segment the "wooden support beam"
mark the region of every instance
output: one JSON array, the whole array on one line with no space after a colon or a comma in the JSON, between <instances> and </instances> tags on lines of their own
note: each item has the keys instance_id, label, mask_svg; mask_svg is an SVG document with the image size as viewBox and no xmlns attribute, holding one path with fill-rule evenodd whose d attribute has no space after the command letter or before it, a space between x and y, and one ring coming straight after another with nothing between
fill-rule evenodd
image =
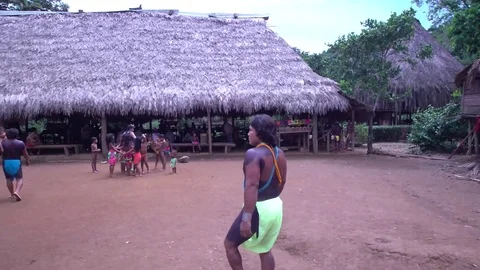
<instances>
[{"instance_id":1,"label":"wooden support beam","mask_svg":"<svg viewBox=\"0 0 480 270\"><path fill-rule=\"evenodd\" d=\"M207 118L208 132L207 136L208 140L209 150L210 155L214 154L213 153L212 146L212 127L211 114L210 110L207 110Z\"/></svg>"},{"instance_id":2,"label":"wooden support beam","mask_svg":"<svg viewBox=\"0 0 480 270\"><path fill-rule=\"evenodd\" d=\"M468 136L467 151L466 155L471 155L472 146L473 136ZM472 123L471 119L468 119L468 131L467 129L468 134L470 134L472 129Z\"/></svg>"},{"instance_id":3,"label":"wooden support beam","mask_svg":"<svg viewBox=\"0 0 480 270\"><path fill-rule=\"evenodd\" d=\"M318 115L315 114L314 113L312 121L313 121L312 139L313 143L313 152L314 154L318 154Z\"/></svg>"},{"instance_id":4,"label":"wooden support beam","mask_svg":"<svg viewBox=\"0 0 480 270\"><path fill-rule=\"evenodd\" d=\"M477 134L474 130L472 137L473 135L474 140L475 154L478 155L479 155L479 147L478 132ZM475 124L474 126L473 124L473 130L474 128Z\"/></svg>"},{"instance_id":5,"label":"wooden support beam","mask_svg":"<svg viewBox=\"0 0 480 270\"><path fill-rule=\"evenodd\" d=\"M102 143L101 149L104 156L107 157L108 153L108 147L106 139L107 135L107 118L105 114L102 115L101 124L101 145Z\"/></svg>"},{"instance_id":6,"label":"wooden support beam","mask_svg":"<svg viewBox=\"0 0 480 270\"><path fill-rule=\"evenodd\" d=\"M352 116L351 114L352 119L351 120L354 127L354 131L353 132L351 135L352 136L351 141L351 146L353 152L355 148L355 136L356 138L355 129L355 125L356 127L355 120L355 111L356 110L352 109ZM347 147L348 149L348 146Z\"/></svg>"}]
</instances>

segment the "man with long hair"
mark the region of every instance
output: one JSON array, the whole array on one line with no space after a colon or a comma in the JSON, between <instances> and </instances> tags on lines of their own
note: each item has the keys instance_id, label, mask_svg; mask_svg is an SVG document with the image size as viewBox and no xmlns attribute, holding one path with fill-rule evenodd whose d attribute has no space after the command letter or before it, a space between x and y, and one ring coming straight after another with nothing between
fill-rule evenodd
<instances>
[{"instance_id":1,"label":"man with long hair","mask_svg":"<svg viewBox=\"0 0 480 270\"><path fill-rule=\"evenodd\" d=\"M262 270L275 269L275 261L271 251L280 232L283 216L283 203L279 196L283 190L286 181L287 165L284 153L276 146L276 125L273 119L267 115L256 115L249 128L248 137L250 145L255 146L246 152L243 165L244 177L244 207L233 223L224 241L227 257L232 270L243 270L241 254L237 248L241 245L246 249L256 253L260 256Z\"/></svg>"},{"instance_id":2,"label":"man with long hair","mask_svg":"<svg viewBox=\"0 0 480 270\"><path fill-rule=\"evenodd\" d=\"M14 128L6 130L6 140L1 141L1 146L0 150L2 155L3 161L3 169L4 173L7 183L7 187L10 193L11 197L15 197L16 201L21 201L22 199L20 195L20 192L23 186L23 175L21 163L21 157L24 156L27 166L29 165L29 156L25 144L21 141L17 139L19 134L18 130Z\"/></svg>"}]
</instances>

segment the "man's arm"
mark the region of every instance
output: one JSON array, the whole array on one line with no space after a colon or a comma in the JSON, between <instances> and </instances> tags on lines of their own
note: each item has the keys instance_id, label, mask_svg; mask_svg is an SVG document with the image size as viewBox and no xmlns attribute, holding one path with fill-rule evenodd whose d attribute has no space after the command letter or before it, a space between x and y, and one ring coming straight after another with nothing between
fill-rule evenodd
<instances>
[{"instance_id":1,"label":"man's arm","mask_svg":"<svg viewBox=\"0 0 480 270\"><path fill-rule=\"evenodd\" d=\"M26 161L27 166L30 164L28 151L27 150L26 146L24 144L23 151L23 155Z\"/></svg>"},{"instance_id":2,"label":"man's arm","mask_svg":"<svg viewBox=\"0 0 480 270\"><path fill-rule=\"evenodd\" d=\"M260 167L260 162L261 158L255 149L249 149L246 153L243 168L244 166L245 181L246 183L244 193L244 212L249 216L248 221L251 219L251 215L254 211L258 196L258 191L259 181L261 176Z\"/></svg>"}]
</instances>

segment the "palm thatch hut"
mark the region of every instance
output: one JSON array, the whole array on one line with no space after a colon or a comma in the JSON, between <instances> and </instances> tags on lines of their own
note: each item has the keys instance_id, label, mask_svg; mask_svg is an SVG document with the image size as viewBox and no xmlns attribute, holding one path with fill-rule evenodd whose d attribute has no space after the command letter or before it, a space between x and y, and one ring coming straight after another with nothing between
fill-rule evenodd
<instances>
[{"instance_id":1,"label":"palm thatch hut","mask_svg":"<svg viewBox=\"0 0 480 270\"><path fill-rule=\"evenodd\" d=\"M281 111L289 114L310 113L316 115L323 115L331 111L347 111L351 109L350 102L340 94L338 84L330 79L316 75L282 38L268 28L264 20L227 19L181 16L156 12L130 11L126 12L74 13L41 14L21 16L0 15L0 64L2 68L0 72L0 118L25 117L41 115L61 114L70 115L76 113L103 116L102 127L109 115L147 115L170 116L190 115L197 112L226 114L234 112L249 114L260 111Z\"/></svg>"},{"instance_id":2,"label":"palm thatch hut","mask_svg":"<svg viewBox=\"0 0 480 270\"><path fill-rule=\"evenodd\" d=\"M400 98L394 102L387 100L379 100L376 111L375 122L379 124L392 124L399 123L398 119L403 114L409 115L420 109L424 109L431 105L435 107L442 107L450 101L452 93L455 89L454 77L464 66L426 30L422 26L418 20L414 21L414 34L410 41L406 45L408 48L407 53L397 53L393 51L388 56L390 61L396 66L400 67L400 72L398 76L390 81L390 91ZM359 94L356 98L368 104L372 104L375 102L372 97ZM423 59L418 54L423 50L431 50L431 55Z\"/></svg>"}]
</instances>

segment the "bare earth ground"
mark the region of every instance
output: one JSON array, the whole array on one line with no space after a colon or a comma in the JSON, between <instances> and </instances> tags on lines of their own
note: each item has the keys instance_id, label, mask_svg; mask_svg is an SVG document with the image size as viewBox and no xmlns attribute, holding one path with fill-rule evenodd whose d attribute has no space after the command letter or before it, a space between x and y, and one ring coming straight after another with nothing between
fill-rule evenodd
<instances>
[{"instance_id":1,"label":"bare earth ground","mask_svg":"<svg viewBox=\"0 0 480 270\"><path fill-rule=\"evenodd\" d=\"M119 176L114 179L107 178L107 165L99 165L102 174L90 174L88 163L34 165L24 171L26 179L22 202L17 203L9 201L6 187L0 194L0 269L229 269L223 250L223 238L242 203L241 159L223 159L214 160L194 160L187 164L179 164L177 176L157 171L139 179ZM285 209L283 230L274 250L278 269L474 269L480 267L480 185L473 182L450 179L439 169L445 162L416 159L402 159L380 156L334 154L329 156L300 158L289 158L288 183L282 197ZM259 269L259 261L254 254L243 251L245 269Z\"/></svg>"}]
</instances>

